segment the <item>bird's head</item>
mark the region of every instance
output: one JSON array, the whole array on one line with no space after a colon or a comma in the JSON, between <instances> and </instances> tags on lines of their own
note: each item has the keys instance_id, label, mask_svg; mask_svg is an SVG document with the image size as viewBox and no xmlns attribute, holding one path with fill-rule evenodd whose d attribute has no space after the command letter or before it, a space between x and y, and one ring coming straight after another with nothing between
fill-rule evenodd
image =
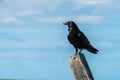
<instances>
[{"instance_id":1,"label":"bird's head","mask_svg":"<svg viewBox=\"0 0 120 80\"><path fill-rule=\"evenodd\" d=\"M74 22L72 21L68 21L62 24L69 26L68 27L68 31L71 32L72 28Z\"/></svg>"},{"instance_id":2,"label":"bird's head","mask_svg":"<svg viewBox=\"0 0 120 80\"><path fill-rule=\"evenodd\" d=\"M71 21L68 21L62 24L69 26L68 27L68 31L72 31L70 30L77 28L77 24L76 26L75 22Z\"/></svg>"},{"instance_id":3,"label":"bird's head","mask_svg":"<svg viewBox=\"0 0 120 80\"><path fill-rule=\"evenodd\" d=\"M74 22L72 21L68 21L62 24L69 26L67 27L72 27L72 26Z\"/></svg>"}]
</instances>

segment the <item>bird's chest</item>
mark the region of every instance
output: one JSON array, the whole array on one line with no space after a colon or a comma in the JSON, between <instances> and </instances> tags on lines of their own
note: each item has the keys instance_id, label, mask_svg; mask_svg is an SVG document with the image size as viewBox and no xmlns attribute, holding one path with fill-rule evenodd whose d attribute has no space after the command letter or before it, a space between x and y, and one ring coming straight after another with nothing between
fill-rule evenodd
<instances>
[{"instance_id":1,"label":"bird's chest","mask_svg":"<svg viewBox=\"0 0 120 80\"><path fill-rule=\"evenodd\" d=\"M68 36L68 40L71 42L69 43L73 43L78 41L78 38L76 34L69 34Z\"/></svg>"}]
</instances>

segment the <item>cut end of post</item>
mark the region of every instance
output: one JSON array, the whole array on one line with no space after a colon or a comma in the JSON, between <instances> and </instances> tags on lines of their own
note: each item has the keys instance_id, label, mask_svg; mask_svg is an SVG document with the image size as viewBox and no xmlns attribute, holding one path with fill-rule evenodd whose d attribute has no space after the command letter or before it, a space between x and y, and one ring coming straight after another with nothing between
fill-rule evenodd
<instances>
[{"instance_id":1,"label":"cut end of post","mask_svg":"<svg viewBox=\"0 0 120 80\"><path fill-rule=\"evenodd\" d=\"M76 53L76 54L72 56L69 60L69 63L73 73L75 77L75 80L94 80L94 79L91 72L88 64L84 55L85 54L80 53Z\"/></svg>"}]
</instances>

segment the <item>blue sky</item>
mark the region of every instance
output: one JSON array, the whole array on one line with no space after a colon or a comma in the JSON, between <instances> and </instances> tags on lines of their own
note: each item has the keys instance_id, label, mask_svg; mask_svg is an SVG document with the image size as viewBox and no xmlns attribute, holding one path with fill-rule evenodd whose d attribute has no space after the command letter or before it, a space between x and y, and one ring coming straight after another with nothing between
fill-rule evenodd
<instances>
[{"instance_id":1,"label":"blue sky","mask_svg":"<svg viewBox=\"0 0 120 80\"><path fill-rule=\"evenodd\" d=\"M119 46L120 37L119 39L120 31L119 33L120 27L120 4L119 6L120 1L118 0L62 0L52 1L50 0L0 0L0 66L0 78L19 79L31 79L36 80L34 79L43 80L74 80L72 72L68 63L68 59L75 53L74 47L68 43L67 36L68 33L67 28L62 23L66 21L71 20L75 21L81 31L83 31L90 41L92 45L98 49L99 53L96 55L89 53L91 52L83 51L86 57L95 79L96 80L119 80L120 78L119 68L120 64L119 60L120 52L120 44Z\"/></svg>"}]
</instances>

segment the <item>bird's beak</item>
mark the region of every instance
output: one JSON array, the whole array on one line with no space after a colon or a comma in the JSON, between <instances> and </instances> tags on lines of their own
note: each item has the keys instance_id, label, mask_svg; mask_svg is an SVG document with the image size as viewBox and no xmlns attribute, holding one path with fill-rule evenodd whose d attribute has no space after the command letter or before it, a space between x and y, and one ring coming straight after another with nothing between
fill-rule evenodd
<instances>
[{"instance_id":1,"label":"bird's beak","mask_svg":"<svg viewBox=\"0 0 120 80\"><path fill-rule=\"evenodd\" d=\"M62 24L67 25L69 24L66 22Z\"/></svg>"}]
</instances>

